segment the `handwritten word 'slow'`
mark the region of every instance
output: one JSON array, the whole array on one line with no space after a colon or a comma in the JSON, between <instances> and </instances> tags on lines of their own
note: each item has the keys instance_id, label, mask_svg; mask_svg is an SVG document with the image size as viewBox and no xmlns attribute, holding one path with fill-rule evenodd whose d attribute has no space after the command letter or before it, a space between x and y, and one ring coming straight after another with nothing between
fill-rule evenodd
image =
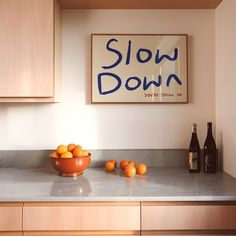
<instances>
[{"instance_id":1,"label":"handwritten word 'slow'","mask_svg":"<svg viewBox=\"0 0 236 236\"><path fill-rule=\"evenodd\" d=\"M116 42L118 42L118 40L113 38L107 42L106 47L107 50L117 55L117 59L113 64L101 67L104 69L110 69L115 67L119 65L121 62L123 58L123 57L122 53L118 50L114 48L111 47L111 43ZM146 63L150 61L153 57L153 54L151 50L146 48L140 48L136 53L136 58L139 63ZM178 48L175 48L173 57L170 56L165 54L161 55L160 54L160 50L158 49L156 50L155 57L155 63L158 64L164 59L166 59L170 61L175 61L178 57ZM126 54L125 62L126 66L130 64L131 56L132 43L130 39L128 42L128 46Z\"/></svg>"},{"instance_id":2,"label":"handwritten word 'slow'","mask_svg":"<svg viewBox=\"0 0 236 236\"><path fill-rule=\"evenodd\" d=\"M101 95L105 95L113 93L120 89L123 82L125 87L128 91L132 91L142 87L144 91L148 89L151 85L156 87L160 87L162 85L163 81L162 75L158 75L156 80L148 81L146 75L142 79L137 76L132 76L128 77L125 81L116 74L111 72L100 72L97 77L98 83L98 90ZM139 48L135 54L137 61L141 64L151 62L149 61L154 60L155 64L160 64L163 60L172 61L176 61L178 58L178 48L175 48L173 52L173 56L165 54L160 54L160 50L158 48L155 52L155 56L150 49L144 48ZM111 44L118 43L118 39L112 38L107 42L106 46L106 50L114 54L117 58L115 62L109 65L101 66L105 70L111 69L117 67L124 59L127 66L131 63L132 42L130 39L128 42L126 54L124 55L118 50L114 48ZM170 74L166 79L166 86L170 88L171 81L174 80L178 85L182 85L181 81L176 74ZM109 90L104 91L102 85L104 80L108 80L108 79L116 82L116 86Z\"/></svg>"}]
</instances>

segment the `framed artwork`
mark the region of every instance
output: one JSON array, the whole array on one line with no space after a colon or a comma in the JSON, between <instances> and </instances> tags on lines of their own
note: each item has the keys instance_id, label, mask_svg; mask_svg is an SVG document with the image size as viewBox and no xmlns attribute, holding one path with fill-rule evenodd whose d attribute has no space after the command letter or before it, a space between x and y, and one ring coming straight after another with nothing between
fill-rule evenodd
<instances>
[{"instance_id":1,"label":"framed artwork","mask_svg":"<svg viewBox=\"0 0 236 236\"><path fill-rule=\"evenodd\" d=\"M91 75L92 79L91 84L91 103L182 103L188 103L188 84L187 51L187 34L181 34L175 35L145 34L91 34L91 41L92 53L91 57L92 69Z\"/></svg>"}]
</instances>

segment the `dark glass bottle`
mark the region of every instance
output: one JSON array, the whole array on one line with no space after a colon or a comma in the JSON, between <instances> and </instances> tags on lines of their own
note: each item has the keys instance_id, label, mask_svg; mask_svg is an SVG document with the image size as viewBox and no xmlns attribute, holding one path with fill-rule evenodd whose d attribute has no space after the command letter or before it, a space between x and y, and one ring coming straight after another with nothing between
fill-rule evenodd
<instances>
[{"instance_id":1,"label":"dark glass bottle","mask_svg":"<svg viewBox=\"0 0 236 236\"><path fill-rule=\"evenodd\" d=\"M212 133L212 124L213 123L209 122L207 124L207 130L208 128L207 135L204 145L204 172L207 173L216 173L217 167L217 151L216 146Z\"/></svg>"},{"instance_id":2,"label":"dark glass bottle","mask_svg":"<svg viewBox=\"0 0 236 236\"><path fill-rule=\"evenodd\" d=\"M197 134L197 124L193 124L192 127L192 134L191 141L189 147L189 153L188 157L189 167L189 172L192 173L199 173L200 171L201 157L201 153L199 144Z\"/></svg>"}]
</instances>

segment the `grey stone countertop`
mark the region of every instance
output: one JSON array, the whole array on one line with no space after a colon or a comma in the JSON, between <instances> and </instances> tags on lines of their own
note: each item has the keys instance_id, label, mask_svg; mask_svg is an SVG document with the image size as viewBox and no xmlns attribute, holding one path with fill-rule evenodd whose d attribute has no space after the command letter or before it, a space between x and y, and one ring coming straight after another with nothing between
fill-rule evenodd
<instances>
[{"instance_id":1,"label":"grey stone countertop","mask_svg":"<svg viewBox=\"0 0 236 236\"><path fill-rule=\"evenodd\" d=\"M85 171L84 174L76 178L70 177L61 177L49 167L45 168L10 168L2 167L0 170L0 202L19 202L23 201L27 202L44 201L46 202L51 201L144 201L236 201L236 179L224 173L220 172L216 174L190 174L185 168L149 168L148 173L144 176L137 175L131 178L125 177L122 172L118 169L114 172L110 173L101 168L90 168Z\"/></svg>"}]
</instances>

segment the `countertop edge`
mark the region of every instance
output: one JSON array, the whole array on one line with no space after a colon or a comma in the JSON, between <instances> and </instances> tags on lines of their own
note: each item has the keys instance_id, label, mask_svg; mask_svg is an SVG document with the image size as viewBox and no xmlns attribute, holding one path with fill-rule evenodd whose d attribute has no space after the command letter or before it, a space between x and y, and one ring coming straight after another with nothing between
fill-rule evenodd
<instances>
[{"instance_id":1,"label":"countertop edge","mask_svg":"<svg viewBox=\"0 0 236 236\"><path fill-rule=\"evenodd\" d=\"M72 198L66 197L61 197L63 198L57 197L50 197L50 199L44 198L33 198L35 199L29 198L19 198L15 199L5 198L0 198L0 203L23 202L21 203L28 202L46 202L98 202L232 202L236 202L236 198L235 196L229 197L222 196L212 197L201 197L203 196L197 197L183 197L179 196L181 197L93 197L86 197L78 198L70 197Z\"/></svg>"}]
</instances>

